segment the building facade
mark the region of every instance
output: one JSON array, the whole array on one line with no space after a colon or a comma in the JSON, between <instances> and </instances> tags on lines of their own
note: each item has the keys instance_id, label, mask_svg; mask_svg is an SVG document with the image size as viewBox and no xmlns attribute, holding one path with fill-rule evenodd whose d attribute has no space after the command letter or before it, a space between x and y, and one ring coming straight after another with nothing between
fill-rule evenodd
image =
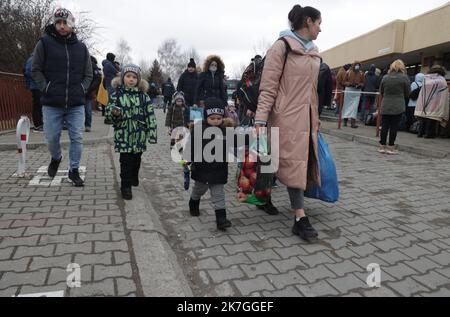
<instances>
[{"instance_id":1,"label":"building facade","mask_svg":"<svg viewBox=\"0 0 450 317\"><path fill-rule=\"evenodd\" d=\"M434 65L438 64L444 66L447 70L447 79L450 80L450 2L443 6L406 21L402 20L396 20L375 30L328 50L321 53L324 61L333 69L337 69L346 64L356 61L361 62L366 70L370 64L375 64L378 68L383 69L387 67L395 60L399 58L403 60L408 68L408 73L412 76L419 72L425 73Z\"/></svg>"}]
</instances>

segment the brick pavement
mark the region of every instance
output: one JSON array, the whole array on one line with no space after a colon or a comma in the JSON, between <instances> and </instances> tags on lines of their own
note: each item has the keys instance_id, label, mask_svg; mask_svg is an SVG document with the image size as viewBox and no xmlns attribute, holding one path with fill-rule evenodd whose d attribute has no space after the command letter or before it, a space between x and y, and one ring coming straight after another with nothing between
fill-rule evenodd
<instances>
[{"instance_id":1,"label":"brick pavement","mask_svg":"<svg viewBox=\"0 0 450 317\"><path fill-rule=\"evenodd\" d=\"M293 220L289 207L288 196L284 188L275 189L273 203L281 209L281 215L269 216L251 206L238 204L234 194L234 182L235 166L230 169L230 181L226 188L228 213L234 227L226 233L216 232L214 212L208 198L202 201L200 218L190 218L187 205L189 194L183 190L183 178L181 168L170 160L168 138L160 125L159 146L144 155L145 189L168 234L168 241L175 252L193 291L196 296L419 296L448 295L450 291L450 227L450 172L448 159L432 159L404 153L396 157L383 156L377 153L376 148L346 141L335 137L326 136L336 160L340 182L341 201L333 205L307 199L307 213L320 233L320 241L315 244L307 244L291 234ZM370 263L378 263L381 267L382 288L370 289L365 282L369 274L366 269ZM162 113L158 112L159 124L163 123Z\"/></svg>"},{"instance_id":2,"label":"brick pavement","mask_svg":"<svg viewBox=\"0 0 450 317\"><path fill-rule=\"evenodd\" d=\"M29 180L11 178L18 164L15 152L1 152L2 162L0 169L0 296L6 296L64 290L66 296L134 296L143 294L139 287L139 282L124 224L124 203L119 197L112 163L111 146L104 144L85 147L82 165L87 167L86 188L75 188L65 181L59 186L29 186ZM34 175L40 167L48 165L48 154L44 147L28 152L28 170ZM69 263L78 263L81 267L81 288L68 288L66 281L69 274L66 270ZM67 169L67 148L63 152L64 160L60 168Z\"/></svg>"},{"instance_id":3,"label":"brick pavement","mask_svg":"<svg viewBox=\"0 0 450 317\"><path fill-rule=\"evenodd\" d=\"M380 156L375 148L326 136L337 163L342 194L340 203L333 205L307 199L307 212L321 235L317 244L307 244L291 234L292 218L285 188L276 189L273 199L282 212L277 216L268 216L251 206L238 204L233 193L234 166L230 172L230 182L226 189L229 214L234 226L228 233L216 232L214 213L207 198L201 204L202 218L189 218L187 204L190 195L183 190L183 177L181 168L170 160L168 136L164 134L162 111L158 110L160 143L145 154L141 178L146 195L138 196L135 204L125 204L119 197L110 145L86 146L82 162L87 167L86 188L78 189L65 182L55 187L30 186L29 181L12 178L17 166L15 152L1 152L0 181L0 296L64 290L67 296L129 296L144 295L143 285L152 285L152 275L142 276L142 264L152 268L153 260L163 266L171 263L143 254L136 237L148 231L154 237L167 239L195 296L447 296L450 292L450 200L448 159L431 159L403 153L397 157ZM378 262L382 270L382 288L372 290L366 285L367 265ZM68 263L81 264L82 288L69 289L66 285ZM46 150L41 148L29 152L30 172L48 164ZM147 223L149 207L156 213L164 228ZM154 243L155 239L146 239L144 245L163 254Z\"/></svg>"}]
</instances>

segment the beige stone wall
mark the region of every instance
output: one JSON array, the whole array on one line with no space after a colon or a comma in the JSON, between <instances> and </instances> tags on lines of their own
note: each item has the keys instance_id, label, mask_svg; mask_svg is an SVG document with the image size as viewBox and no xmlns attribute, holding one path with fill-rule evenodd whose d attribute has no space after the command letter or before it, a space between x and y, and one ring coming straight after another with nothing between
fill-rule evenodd
<instances>
[{"instance_id":1,"label":"beige stone wall","mask_svg":"<svg viewBox=\"0 0 450 317\"><path fill-rule=\"evenodd\" d=\"M330 50L321 53L324 61L332 68L338 67L355 61L364 61L381 56L389 55L393 53L402 53L403 49L403 40L404 36L405 22L399 20L388 24L380 28L346 43L340 45Z\"/></svg>"},{"instance_id":2,"label":"beige stone wall","mask_svg":"<svg viewBox=\"0 0 450 317\"><path fill-rule=\"evenodd\" d=\"M406 53L437 45L448 42L450 42L450 2L448 5L407 21L405 28L404 48L402 52Z\"/></svg>"}]
</instances>

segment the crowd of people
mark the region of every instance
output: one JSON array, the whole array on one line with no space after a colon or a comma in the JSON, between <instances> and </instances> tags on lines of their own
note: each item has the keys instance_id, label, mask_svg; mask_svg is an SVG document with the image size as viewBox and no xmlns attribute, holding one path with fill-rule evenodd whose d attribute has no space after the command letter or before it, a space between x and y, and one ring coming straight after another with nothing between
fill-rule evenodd
<instances>
[{"instance_id":1,"label":"crowd of people","mask_svg":"<svg viewBox=\"0 0 450 317\"><path fill-rule=\"evenodd\" d=\"M132 187L139 186L139 172L143 153L147 150L147 145L157 142L157 126L154 105L159 94L164 96L165 125L171 137L171 149L178 140L173 131L180 127L204 130L211 127L223 129L253 122L258 136L265 127L279 129L279 167L275 177L286 186L295 218L292 232L309 242L319 236L305 213L304 195L309 186L320 186L320 167L318 161L318 134L322 109L331 107L333 99L338 100L338 94L345 91L341 107L346 126L350 118L351 128L357 128L358 111L363 122L375 109L376 94L383 95L382 113L381 153L395 154L394 144L402 114L406 112L408 128L414 125L414 117L420 117L419 136L432 137L438 121L443 124L448 122L448 92L445 100L443 69L435 66L428 75L417 74L415 83L410 84L403 61L395 61L383 79L374 64L363 74L361 63L357 62L344 66L335 77L321 58L315 42L321 31L322 14L315 8L295 5L288 15L290 29L282 32L265 57L255 56L250 67L261 66L259 74L254 74L257 84L256 101L245 104L239 93L242 87L252 88L246 79L241 80L232 102L228 102L225 64L220 56L212 55L207 58L200 73L194 59L190 60L176 87L169 77L160 91L155 83L147 83L138 64L121 65L115 61L115 55L109 52L102 63L103 77L95 59L74 32L74 18L70 10L58 9L27 63L26 71L33 97L33 120L36 130L44 130L51 157L47 175L54 178L62 160L60 141L61 130L66 126L70 135L69 178L77 186L85 186L78 172L83 146L83 131L90 132L92 122L92 101L98 96L106 122L114 126L115 149L120 154L121 174L121 191L123 199L132 199ZM200 199L210 189L219 231L233 226L227 217L224 186L228 181L228 162L224 161L190 160L184 163L190 165L195 183L189 203L190 215L200 217ZM271 215L279 214L270 198L267 204L259 207ZM214 141L214 137L201 140L200 149L204 148ZM195 123L190 113L199 109L202 117ZM199 142L190 136L191 146ZM435 93L441 93L438 102Z\"/></svg>"},{"instance_id":2,"label":"crowd of people","mask_svg":"<svg viewBox=\"0 0 450 317\"><path fill-rule=\"evenodd\" d=\"M420 95L424 83L431 75L436 73L441 74L440 85L442 90L426 96L429 100L439 98L439 94L446 93L445 89L448 85L445 80L446 70L440 65L432 66L428 74L418 73L412 78L408 76L406 66L402 60L396 60L386 69L382 71L373 64L364 74L360 61L344 65L333 78L334 100L337 104L336 113L342 110L342 117L346 127L350 118L352 128L358 128L357 119L367 125L375 125L378 114L377 103L380 94L383 100L381 106L381 121L382 135L391 130L392 136L391 143L395 142L398 130L417 134L419 138L423 137L430 139L438 137L450 137L448 119L448 104L443 99L439 105L441 118L436 117L429 119L427 114L417 112L417 105L430 102L423 99L424 94ZM389 154L397 154L397 151L385 150ZM385 140L383 135L381 145L386 146ZM391 90L392 81L394 86L396 91ZM395 115L395 118L385 117ZM385 84L389 85L387 91Z\"/></svg>"}]
</instances>

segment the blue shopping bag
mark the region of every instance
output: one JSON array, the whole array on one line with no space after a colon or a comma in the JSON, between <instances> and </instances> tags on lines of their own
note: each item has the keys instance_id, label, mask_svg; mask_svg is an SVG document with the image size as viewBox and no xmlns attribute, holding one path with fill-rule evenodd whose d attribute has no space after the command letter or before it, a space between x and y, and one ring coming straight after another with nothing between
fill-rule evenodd
<instances>
[{"instance_id":1,"label":"blue shopping bag","mask_svg":"<svg viewBox=\"0 0 450 317\"><path fill-rule=\"evenodd\" d=\"M320 166L321 182L321 187L314 186L305 192L305 196L309 198L321 200L328 203L336 203L339 199L339 187L337 175L336 168L333 158L329 150L328 146L323 137L319 133L318 138L318 153Z\"/></svg>"},{"instance_id":2,"label":"blue shopping bag","mask_svg":"<svg viewBox=\"0 0 450 317\"><path fill-rule=\"evenodd\" d=\"M190 121L193 122L202 121L203 119L203 109L201 108L191 108L190 111Z\"/></svg>"}]
</instances>

